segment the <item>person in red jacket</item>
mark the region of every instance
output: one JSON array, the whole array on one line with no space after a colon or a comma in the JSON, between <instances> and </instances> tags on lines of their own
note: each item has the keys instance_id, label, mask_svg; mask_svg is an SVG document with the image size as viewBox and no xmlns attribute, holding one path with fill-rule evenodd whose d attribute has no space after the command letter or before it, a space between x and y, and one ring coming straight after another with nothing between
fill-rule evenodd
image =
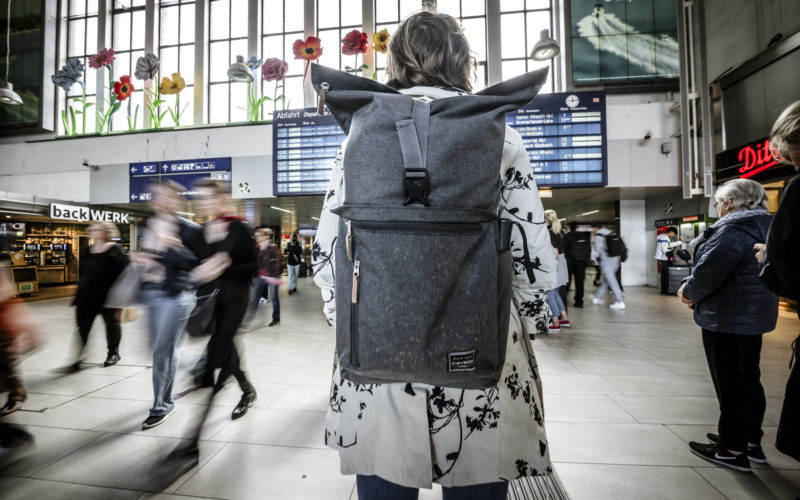
<instances>
[{"instance_id":1,"label":"person in red jacket","mask_svg":"<svg viewBox=\"0 0 800 500\"><path fill-rule=\"evenodd\" d=\"M278 290L279 286L282 282L281 276L283 269L283 256L279 246L274 241L274 233L272 229L268 228L261 228L255 232L259 248L259 252L258 261L260 278L269 288L269 294L273 305L272 320L268 326L271 327L280 324L280 304Z\"/></svg>"}]
</instances>

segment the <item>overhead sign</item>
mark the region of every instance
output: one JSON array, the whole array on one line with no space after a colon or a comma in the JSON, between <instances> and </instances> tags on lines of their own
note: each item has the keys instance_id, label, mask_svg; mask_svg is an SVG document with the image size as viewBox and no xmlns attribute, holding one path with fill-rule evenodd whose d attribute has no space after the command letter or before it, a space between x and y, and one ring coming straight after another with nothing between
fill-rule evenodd
<instances>
[{"instance_id":1,"label":"overhead sign","mask_svg":"<svg viewBox=\"0 0 800 500\"><path fill-rule=\"evenodd\" d=\"M186 188L180 195L186 197L191 197L195 194L191 190L191 186L201 178L213 178L229 182L231 178L231 157L226 158L213 158L186 160L171 160L156 162L141 162L129 164L130 187L129 198L130 202L145 202L152 199L152 194L149 188L151 184L157 184L167 179L173 181Z\"/></svg>"},{"instance_id":2,"label":"overhead sign","mask_svg":"<svg viewBox=\"0 0 800 500\"><path fill-rule=\"evenodd\" d=\"M95 221L103 221L126 224L130 223L129 218L129 214L115 211L101 210L94 209L84 206L80 206L52 203L50 206L50 216L52 219L84 222Z\"/></svg>"},{"instance_id":3,"label":"overhead sign","mask_svg":"<svg viewBox=\"0 0 800 500\"><path fill-rule=\"evenodd\" d=\"M794 174L794 167L790 165L785 165L778 162L771 150L768 138L763 138L756 141L730 149L716 155L715 160L716 182L720 183L735 178L743 178L764 182L788 177Z\"/></svg>"},{"instance_id":4,"label":"overhead sign","mask_svg":"<svg viewBox=\"0 0 800 500\"><path fill-rule=\"evenodd\" d=\"M607 181L606 102L605 93L601 91L586 91L582 92L540 94L530 103L516 112L507 114L506 123L521 134L528 153L536 182L539 187L605 186Z\"/></svg>"},{"instance_id":5,"label":"overhead sign","mask_svg":"<svg viewBox=\"0 0 800 500\"><path fill-rule=\"evenodd\" d=\"M336 157L339 147L346 137L333 116L328 112L322 116L318 115L315 107L277 112L273 124L273 162L274 194L278 196L316 194L324 194L328 187L333 162Z\"/></svg>"}]
</instances>

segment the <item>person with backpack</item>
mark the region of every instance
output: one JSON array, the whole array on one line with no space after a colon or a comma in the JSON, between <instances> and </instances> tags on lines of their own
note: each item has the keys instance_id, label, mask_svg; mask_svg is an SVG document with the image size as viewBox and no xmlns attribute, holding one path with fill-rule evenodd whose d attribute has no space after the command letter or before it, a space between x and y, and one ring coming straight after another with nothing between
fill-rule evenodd
<instances>
[{"instance_id":1,"label":"person with backpack","mask_svg":"<svg viewBox=\"0 0 800 500\"><path fill-rule=\"evenodd\" d=\"M553 471L545 432L538 371L527 335L547 332L546 290L555 288L556 264L529 159L520 135L505 125L504 114L530 101L546 77L543 71L470 95L471 51L459 23L450 16L423 11L404 19L391 39L387 65L388 85L312 65L313 85L348 136L335 160L312 254L315 283L321 288L326 318L336 328L337 352L325 429L325 444L339 452L342 474L354 474L360 500L417 498L418 490L440 483L444 498L506 499L510 487L542 488L557 498L567 497Z\"/></svg>"},{"instance_id":2,"label":"person with backpack","mask_svg":"<svg viewBox=\"0 0 800 500\"><path fill-rule=\"evenodd\" d=\"M620 237L610 229L606 228L602 223L596 222L591 225L594 233L593 252L595 259L601 270L603 281L592 297L592 304L605 304L605 297L609 288L613 293L616 301L608 307L617 310L622 310L626 308L622 293L616 274L627 253L624 243Z\"/></svg>"},{"instance_id":3,"label":"person with backpack","mask_svg":"<svg viewBox=\"0 0 800 500\"><path fill-rule=\"evenodd\" d=\"M671 226L663 233L658 235L656 245L656 249L655 258L659 264L660 278L660 292L663 296L668 294L668 276L670 264L674 258L675 247L673 249L673 242L678 232L676 228Z\"/></svg>"},{"instance_id":4,"label":"person with backpack","mask_svg":"<svg viewBox=\"0 0 800 500\"><path fill-rule=\"evenodd\" d=\"M696 247L695 262L692 272L678 291L679 298L692 309L695 323L701 327L703 345L720 407L718 430L716 434L709 434L707 443L693 441L688 444L694 454L708 461L743 472L751 472L750 462L767 463L761 445L762 423L766 408L765 392L760 380L760 360L763 334L775 329L778 315L778 298L759 281L759 265L753 249L754 245L765 241L772 216L767 213L768 200L765 189L757 182L747 179L734 179L721 185L715 192L715 206L721 218L704 232Z\"/></svg>"},{"instance_id":5,"label":"person with backpack","mask_svg":"<svg viewBox=\"0 0 800 500\"><path fill-rule=\"evenodd\" d=\"M287 256L286 260L288 271L288 294L298 293L297 290L297 282L299 271L301 266L303 250L296 233L292 233L290 242L286 246L284 252Z\"/></svg>"},{"instance_id":6,"label":"person with backpack","mask_svg":"<svg viewBox=\"0 0 800 500\"><path fill-rule=\"evenodd\" d=\"M566 258L568 271L568 279L571 283L574 277L575 289L573 300L573 306L579 308L583 308L584 288L587 264L590 258L591 248L591 234L586 232L581 232L577 231L578 225L577 221L571 221L568 225L569 231L564 237L564 253Z\"/></svg>"}]
</instances>

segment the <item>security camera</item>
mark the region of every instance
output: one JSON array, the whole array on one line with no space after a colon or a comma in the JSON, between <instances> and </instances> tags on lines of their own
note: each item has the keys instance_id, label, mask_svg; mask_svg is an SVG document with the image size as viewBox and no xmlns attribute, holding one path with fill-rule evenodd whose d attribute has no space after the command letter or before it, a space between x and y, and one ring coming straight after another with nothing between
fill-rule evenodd
<instances>
[{"instance_id":1,"label":"security camera","mask_svg":"<svg viewBox=\"0 0 800 500\"><path fill-rule=\"evenodd\" d=\"M82 165L86 167L91 171L95 171L99 170L99 167L95 165L90 164L87 160L84 160L82 164Z\"/></svg>"},{"instance_id":2,"label":"security camera","mask_svg":"<svg viewBox=\"0 0 800 500\"><path fill-rule=\"evenodd\" d=\"M650 141L652 137L652 132L648 130L649 131L646 131L644 136L640 143L641 146L646 146Z\"/></svg>"}]
</instances>

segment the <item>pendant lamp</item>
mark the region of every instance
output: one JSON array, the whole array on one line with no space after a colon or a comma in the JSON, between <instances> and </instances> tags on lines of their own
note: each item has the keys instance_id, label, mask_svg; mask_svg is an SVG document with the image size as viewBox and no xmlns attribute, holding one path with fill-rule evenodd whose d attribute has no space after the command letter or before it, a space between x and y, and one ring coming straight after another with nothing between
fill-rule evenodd
<instances>
[{"instance_id":1,"label":"pendant lamp","mask_svg":"<svg viewBox=\"0 0 800 500\"><path fill-rule=\"evenodd\" d=\"M540 34L540 40L536 42L530 56L533 59L539 61L543 61L551 59L558 55L560 51L560 47L557 41L549 36L549 30L542 30Z\"/></svg>"},{"instance_id":2,"label":"pendant lamp","mask_svg":"<svg viewBox=\"0 0 800 500\"><path fill-rule=\"evenodd\" d=\"M23 105L23 100L13 89L13 84L8 81L8 76L10 57L10 45L11 11L11 0L8 0L6 45L7 45L5 72L5 78L0 84L0 103L11 105Z\"/></svg>"}]
</instances>

